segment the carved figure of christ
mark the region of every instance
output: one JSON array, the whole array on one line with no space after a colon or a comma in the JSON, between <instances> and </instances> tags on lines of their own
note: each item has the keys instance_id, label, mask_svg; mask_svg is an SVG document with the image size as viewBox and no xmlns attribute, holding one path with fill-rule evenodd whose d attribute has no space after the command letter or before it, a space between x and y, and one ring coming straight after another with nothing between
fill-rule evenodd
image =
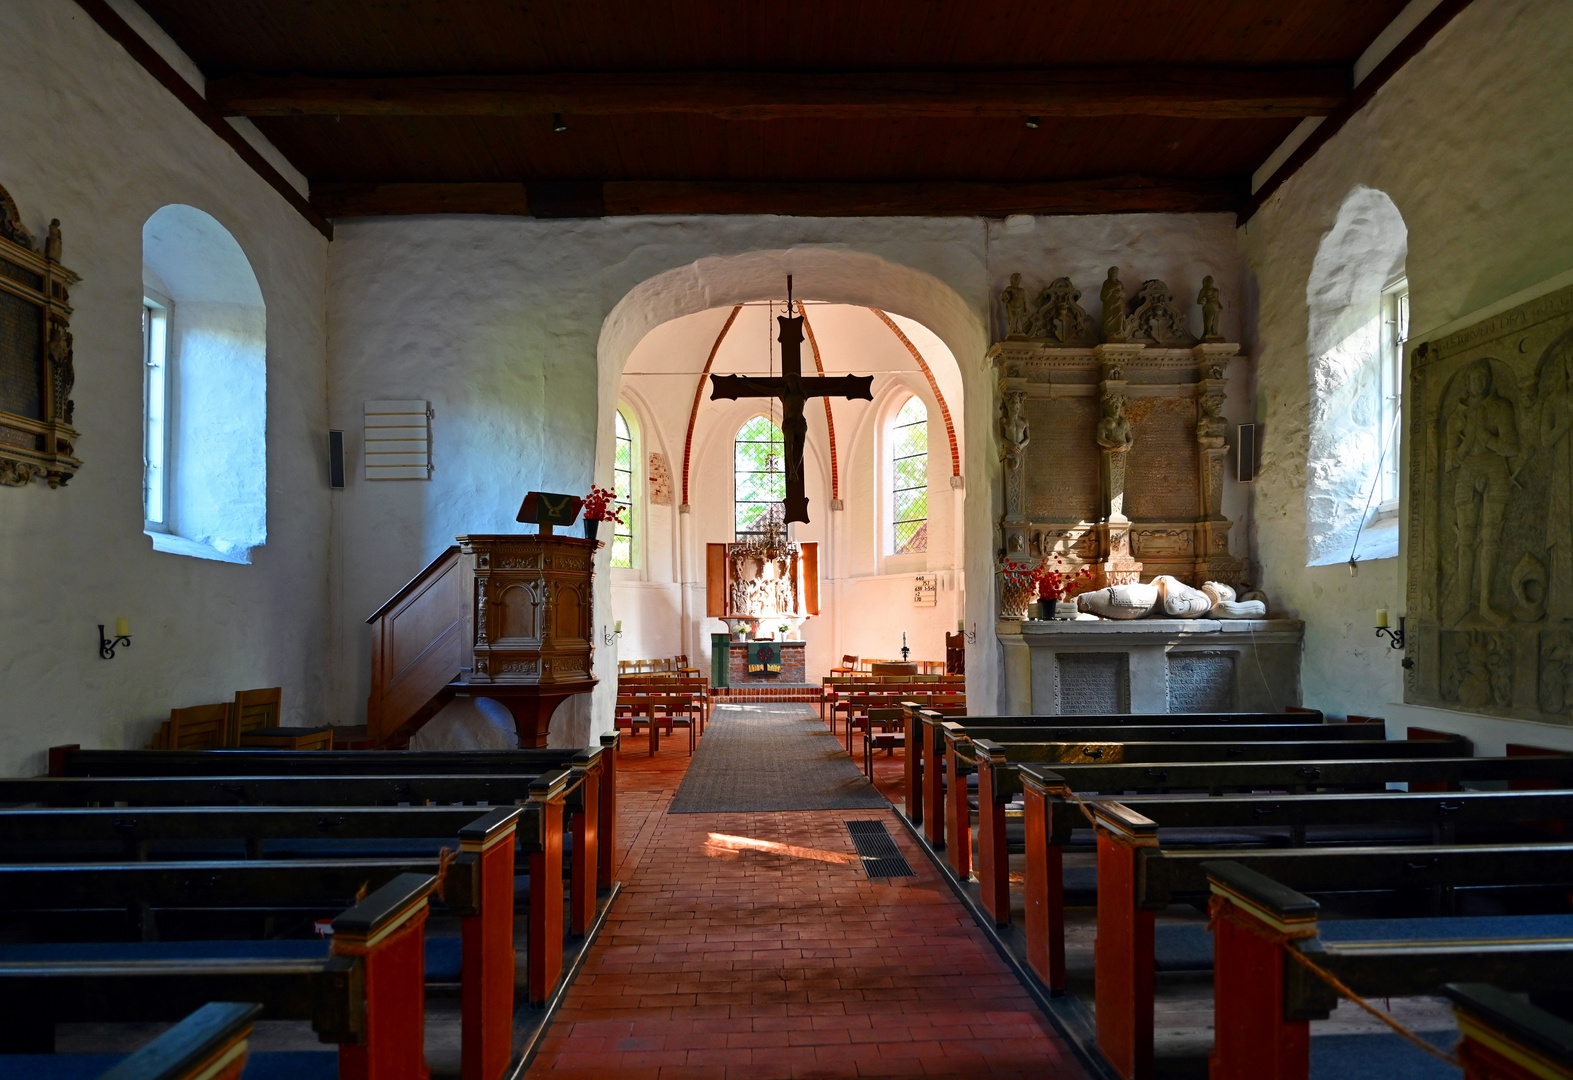
<instances>
[{"instance_id":1,"label":"carved figure of christ","mask_svg":"<svg viewBox=\"0 0 1573 1080\"><path fill-rule=\"evenodd\" d=\"M808 522L808 501L804 493L803 462L807 428L804 410L806 398L816 396L835 396L853 400L872 400L871 390L872 376L803 377L801 373L801 346L804 336L802 316L779 316L782 376L764 377L745 375L712 375L712 400L735 400L743 398L778 398L782 404L782 428L784 443L786 492L784 506L786 522Z\"/></svg>"}]
</instances>

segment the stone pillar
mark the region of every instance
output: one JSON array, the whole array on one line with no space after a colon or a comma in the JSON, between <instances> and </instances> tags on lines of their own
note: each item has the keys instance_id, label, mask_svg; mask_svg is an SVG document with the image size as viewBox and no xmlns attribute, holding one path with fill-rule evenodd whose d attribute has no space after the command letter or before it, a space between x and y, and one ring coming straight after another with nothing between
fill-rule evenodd
<instances>
[{"instance_id":1,"label":"stone pillar","mask_svg":"<svg viewBox=\"0 0 1573 1080\"><path fill-rule=\"evenodd\" d=\"M1226 396L1228 360L1239 350L1236 344L1202 343L1192 349L1197 365L1197 428L1200 505L1195 540L1195 571L1197 583L1210 579L1237 581L1242 567L1229 553L1228 536L1231 523L1221 514L1227 446L1227 425L1221 414Z\"/></svg>"},{"instance_id":2,"label":"stone pillar","mask_svg":"<svg viewBox=\"0 0 1573 1080\"><path fill-rule=\"evenodd\" d=\"M1140 353L1145 346L1138 343L1105 343L1094 348L1100 369L1100 402L1102 414L1096 438L1101 448L1102 514L1100 545L1103 556L1101 570L1104 586L1139 582L1142 564L1132 558L1130 547L1130 521L1125 512L1126 472L1129 451L1134 444L1134 437L1126 412L1126 364Z\"/></svg>"}]
</instances>

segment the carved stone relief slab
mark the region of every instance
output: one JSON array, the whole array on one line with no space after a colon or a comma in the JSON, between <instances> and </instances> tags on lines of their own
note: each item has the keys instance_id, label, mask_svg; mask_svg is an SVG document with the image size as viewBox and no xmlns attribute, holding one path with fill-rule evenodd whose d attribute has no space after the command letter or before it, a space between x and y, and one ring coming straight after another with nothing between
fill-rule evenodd
<instances>
[{"instance_id":1,"label":"carved stone relief slab","mask_svg":"<svg viewBox=\"0 0 1573 1080\"><path fill-rule=\"evenodd\" d=\"M1167 674L1167 699L1169 713L1231 711L1235 710L1235 654L1231 652L1171 652L1168 657Z\"/></svg>"},{"instance_id":2,"label":"carved stone relief slab","mask_svg":"<svg viewBox=\"0 0 1573 1080\"><path fill-rule=\"evenodd\" d=\"M1026 457L1024 508L1030 520L1073 522L1098 519L1100 499L1100 461L1094 439L1100 415L1098 398L1088 396L1028 398L1025 411L1033 436Z\"/></svg>"},{"instance_id":3,"label":"carved stone relief slab","mask_svg":"<svg viewBox=\"0 0 1573 1080\"><path fill-rule=\"evenodd\" d=\"M1195 400L1173 397L1133 399L1127 409L1136 439L1128 455L1125 504L1127 515L1134 520L1166 520L1196 518L1200 507L1196 430L1197 412Z\"/></svg>"},{"instance_id":4,"label":"carved stone relief slab","mask_svg":"<svg viewBox=\"0 0 1573 1080\"><path fill-rule=\"evenodd\" d=\"M1056 658L1056 674L1058 713L1067 715L1122 714L1130 711L1129 655L1125 653L1059 653Z\"/></svg>"},{"instance_id":5,"label":"carved stone relief slab","mask_svg":"<svg viewBox=\"0 0 1573 1080\"><path fill-rule=\"evenodd\" d=\"M1507 717L1573 723L1573 287L1551 293L1441 339L1417 344L1409 357L1412 374L1406 402L1411 475L1408 613L1414 631L1408 653L1415 663L1406 680L1405 700Z\"/></svg>"}]
</instances>

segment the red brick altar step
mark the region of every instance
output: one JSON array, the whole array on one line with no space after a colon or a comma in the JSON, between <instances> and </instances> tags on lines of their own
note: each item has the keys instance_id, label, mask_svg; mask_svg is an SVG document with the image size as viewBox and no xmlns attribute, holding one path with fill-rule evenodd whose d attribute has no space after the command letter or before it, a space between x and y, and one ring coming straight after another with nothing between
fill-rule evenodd
<instances>
[{"instance_id":1,"label":"red brick altar step","mask_svg":"<svg viewBox=\"0 0 1573 1080\"><path fill-rule=\"evenodd\" d=\"M817 684L797 683L754 683L745 686L713 687L710 691L713 699L719 702L740 703L765 703L798 702L819 703L823 688Z\"/></svg>"}]
</instances>

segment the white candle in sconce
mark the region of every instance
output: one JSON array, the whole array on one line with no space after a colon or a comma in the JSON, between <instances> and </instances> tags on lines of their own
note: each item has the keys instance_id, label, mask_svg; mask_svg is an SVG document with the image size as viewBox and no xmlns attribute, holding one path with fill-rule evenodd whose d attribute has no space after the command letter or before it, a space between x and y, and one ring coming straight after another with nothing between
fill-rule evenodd
<instances>
[{"instance_id":1,"label":"white candle in sconce","mask_svg":"<svg viewBox=\"0 0 1573 1080\"><path fill-rule=\"evenodd\" d=\"M116 621L116 637L130 637L130 628L129 619L125 617L119 617Z\"/></svg>"},{"instance_id":2,"label":"white candle in sconce","mask_svg":"<svg viewBox=\"0 0 1573 1080\"><path fill-rule=\"evenodd\" d=\"M1389 611L1385 608L1375 610L1375 627L1379 629L1389 627Z\"/></svg>"},{"instance_id":3,"label":"white candle in sconce","mask_svg":"<svg viewBox=\"0 0 1573 1080\"><path fill-rule=\"evenodd\" d=\"M618 620L614 622L614 632L622 632L622 620Z\"/></svg>"}]
</instances>

